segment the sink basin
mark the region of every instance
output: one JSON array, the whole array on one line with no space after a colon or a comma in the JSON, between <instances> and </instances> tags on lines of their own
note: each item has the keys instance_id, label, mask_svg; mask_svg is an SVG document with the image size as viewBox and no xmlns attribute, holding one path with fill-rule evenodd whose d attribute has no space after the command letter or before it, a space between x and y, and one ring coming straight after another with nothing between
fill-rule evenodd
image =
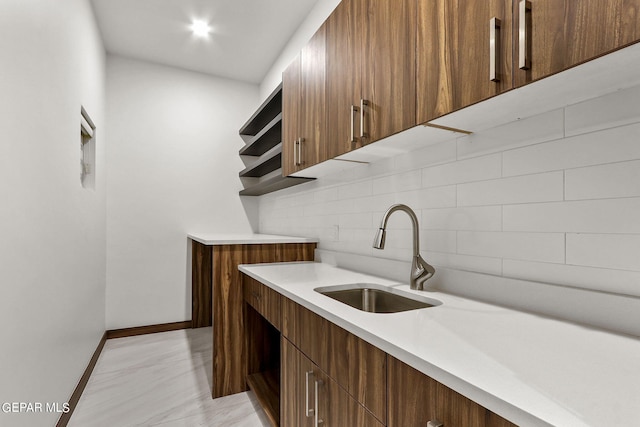
<instances>
[{"instance_id":1,"label":"sink basin","mask_svg":"<svg viewBox=\"0 0 640 427\"><path fill-rule=\"evenodd\" d=\"M374 313L394 313L437 306L442 304L440 301L429 298L419 296L377 284L367 283L356 283L352 284L317 288L316 287L315 291L355 308L364 311Z\"/></svg>"}]
</instances>

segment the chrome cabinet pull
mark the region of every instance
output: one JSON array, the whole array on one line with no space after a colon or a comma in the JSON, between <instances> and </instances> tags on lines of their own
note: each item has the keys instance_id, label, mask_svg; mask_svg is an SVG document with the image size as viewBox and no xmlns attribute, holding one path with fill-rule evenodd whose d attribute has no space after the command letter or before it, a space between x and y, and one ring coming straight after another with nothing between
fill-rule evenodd
<instances>
[{"instance_id":1,"label":"chrome cabinet pull","mask_svg":"<svg viewBox=\"0 0 640 427\"><path fill-rule=\"evenodd\" d=\"M350 138L349 142L352 143L356 143L357 141L356 137L355 136L355 115L359 108L354 105L351 105L350 113L350 125L351 123L350 130Z\"/></svg>"},{"instance_id":2,"label":"chrome cabinet pull","mask_svg":"<svg viewBox=\"0 0 640 427\"><path fill-rule=\"evenodd\" d=\"M436 419L434 420L432 420L428 421L427 426L428 427L444 427L444 424L440 421Z\"/></svg>"},{"instance_id":3,"label":"chrome cabinet pull","mask_svg":"<svg viewBox=\"0 0 640 427\"><path fill-rule=\"evenodd\" d=\"M305 390L305 414L307 418L311 417L315 413L314 409L310 408L309 405L309 377L313 375L314 375L313 371L309 371L305 372L305 385L306 383ZM317 396L316 398L316 406L317 404Z\"/></svg>"},{"instance_id":4,"label":"chrome cabinet pull","mask_svg":"<svg viewBox=\"0 0 640 427\"><path fill-rule=\"evenodd\" d=\"M360 104L360 137L363 138L367 138L368 136L365 125L365 109L364 107L369 105L369 101L365 100L366 99L361 99Z\"/></svg>"},{"instance_id":5,"label":"chrome cabinet pull","mask_svg":"<svg viewBox=\"0 0 640 427\"><path fill-rule=\"evenodd\" d=\"M531 6L531 2L528 0L519 0L519 68L525 70L530 68L529 46L528 39L530 36L528 26L530 19Z\"/></svg>"},{"instance_id":6,"label":"chrome cabinet pull","mask_svg":"<svg viewBox=\"0 0 640 427\"><path fill-rule=\"evenodd\" d=\"M301 166L303 164L302 155L302 143L306 140L303 138L299 138L298 143L298 162L297 166Z\"/></svg>"},{"instance_id":7,"label":"chrome cabinet pull","mask_svg":"<svg viewBox=\"0 0 640 427\"><path fill-rule=\"evenodd\" d=\"M299 141L300 140L296 139L293 144L293 165L295 168L298 164L297 157L297 151L296 149L299 142Z\"/></svg>"},{"instance_id":8,"label":"chrome cabinet pull","mask_svg":"<svg viewBox=\"0 0 640 427\"><path fill-rule=\"evenodd\" d=\"M323 423L323 420L319 418L319 408L318 404L319 398L318 399L319 391L319 386L325 383L321 380L316 380L315 383L315 427L319 427L319 425Z\"/></svg>"},{"instance_id":9,"label":"chrome cabinet pull","mask_svg":"<svg viewBox=\"0 0 640 427\"><path fill-rule=\"evenodd\" d=\"M494 17L490 19L489 37L490 39L489 43L490 51L490 64L489 77L490 81L496 82L500 81L498 75L499 61L499 57L498 53L500 48L499 43L499 39L501 22L498 18Z\"/></svg>"}]
</instances>

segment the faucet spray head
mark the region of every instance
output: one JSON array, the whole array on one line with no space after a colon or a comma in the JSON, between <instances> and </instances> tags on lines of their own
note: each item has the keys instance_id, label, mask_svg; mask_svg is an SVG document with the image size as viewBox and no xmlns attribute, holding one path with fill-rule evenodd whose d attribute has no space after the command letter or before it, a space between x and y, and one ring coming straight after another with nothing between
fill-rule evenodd
<instances>
[{"instance_id":1,"label":"faucet spray head","mask_svg":"<svg viewBox=\"0 0 640 427\"><path fill-rule=\"evenodd\" d=\"M386 229L384 228L379 228L379 229L375 236L373 244L373 248L378 249L384 249L386 236Z\"/></svg>"}]
</instances>

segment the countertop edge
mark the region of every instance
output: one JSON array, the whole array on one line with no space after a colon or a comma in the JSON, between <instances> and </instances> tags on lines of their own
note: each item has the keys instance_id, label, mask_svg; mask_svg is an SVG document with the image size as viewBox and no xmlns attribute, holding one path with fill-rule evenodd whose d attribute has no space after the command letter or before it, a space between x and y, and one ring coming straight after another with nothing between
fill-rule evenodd
<instances>
[{"instance_id":1,"label":"countertop edge","mask_svg":"<svg viewBox=\"0 0 640 427\"><path fill-rule=\"evenodd\" d=\"M192 240L207 246L243 244L266 244L289 243L319 243L318 239L312 238L288 236L264 235L260 234L250 235L230 235L226 236L223 234L216 235L212 233L208 234L188 233L187 237Z\"/></svg>"},{"instance_id":2,"label":"countertop edge","mask_svg":"<svg viewBox=\"0 0 640 427\"><path fill-rule=\"evenodd\" d=\"M264 278L250 270L253 265L238 265L240 271L306 308L357 336L417 370L459 393L503 417L519 425L553 427L553 425L518 407L446 371L410 352L387 341L328 311ZM293 262L280 264L311 264L315 262Z\"/></svg>"}]
</instances>

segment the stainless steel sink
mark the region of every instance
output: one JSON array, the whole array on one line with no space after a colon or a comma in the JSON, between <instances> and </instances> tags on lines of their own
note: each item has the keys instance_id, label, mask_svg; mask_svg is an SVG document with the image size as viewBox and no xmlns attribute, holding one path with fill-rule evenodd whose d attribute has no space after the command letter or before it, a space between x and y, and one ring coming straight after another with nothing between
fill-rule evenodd
<instances>
[{"instance_id":1,"label":"stainless steel sink","mask_svg":"<svg viewBox=\"0 0 640 427\"><path fill-rule=\"evenodd\" d=\"M316 288L315 291L348 305L363 311L374 313L394 313L437 306L442 304L440 301L415 295L388 287L376 284L366 283L358 283L354 284L342 285L328 287Z\"/></svg>"}]
</instances>

